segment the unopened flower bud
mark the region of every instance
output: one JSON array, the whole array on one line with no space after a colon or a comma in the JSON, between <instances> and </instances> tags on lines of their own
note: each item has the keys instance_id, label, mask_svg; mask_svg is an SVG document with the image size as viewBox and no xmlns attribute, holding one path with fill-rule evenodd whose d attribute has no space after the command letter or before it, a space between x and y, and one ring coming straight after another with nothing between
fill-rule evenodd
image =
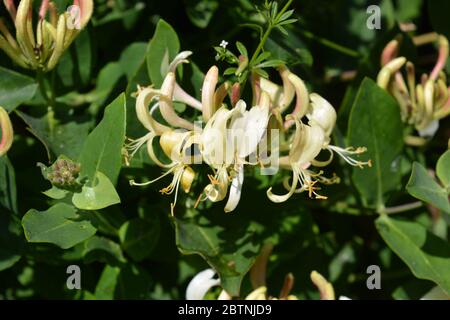
<instances>
[{"instance_id":1,"label":"unopened flower bud","mask_svg":"<svg viewBox=\"0 0 450 320\"><path fill-rule=\"evenodd\" d=\"M185 193L187 193L189 192L196 175L195 171L189 166L187 166L184 170L181 177L181 186Z\"/></svg>"},{"instance_id":2,"label":"unopened flower bud","mask_svg":"<svg viewBox=\"0 0 450 320\"><path fill-rule=\"evenodd\" d=\"M13 142L13 135L14 137L13 129L9 116L7 112L4 108L0 107L0 128L1 132L0 149L0 156L2 156L7 153L9 149L10 149Z\"/></svg>"},{"instance_id":3,"label":"unopened flower bud","mask_svg":"<svg viewBox=\"0 0 450 320\"><path fill-rule=\"evenodd\" d=\"M216 111L215 106L215 100L214 98L215 90L218 80L219 75L219 71L216 66L212 66L207 73L205 77L202 89L202 106L203 118L206 123Z\"/></svg>"}]
</instances>

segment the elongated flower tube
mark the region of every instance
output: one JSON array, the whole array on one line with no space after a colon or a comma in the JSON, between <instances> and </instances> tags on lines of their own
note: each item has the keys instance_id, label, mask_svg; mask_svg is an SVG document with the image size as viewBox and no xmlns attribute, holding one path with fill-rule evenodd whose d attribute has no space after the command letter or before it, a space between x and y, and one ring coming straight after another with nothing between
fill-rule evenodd
<instances>
[{"instance_id":1,"label":"elongated flower tube","mask_svg":"<svg viewBox=\"0 0 450 320\"><path fill-rule=\"evenodd\" d=\"M215 94L216 87L218 80L218 69L216 66L212 66L207 73L204 80L202 90L202 104L203 120L207 123L214 113L215 115L216 108L214 96Z\"/></svg>"},{"instance_id":2,"label":"elongated flower tube","mask_svg":"<svg viewBox=\"0 0 450 320\"><path fill-rule=\"evenodd\" d=\"M4 155L8 152L12 145L14 136L13 129L9 116L7 112L4 108L0 106L0 128L1 132L0 149L0 157Z\"/></svg>"},{"instance_id":3,"label":"elongated flower tube","mask_svg":"<svg viewBox=\"0 0 450 320\"><path fill-rule=\"evenodd\" d=\"M308 169L312 161L316 158L323 146L325 139L325 132L320 126L314 123L310 125L305 125L295 118L296 130L288 158L288 166L290 166L293 173L292 179L292 183L290 186L287 184L289 192L284 195L276 195L272 193L272 188L267 189L267 195L270 200L276 203L287 201L293 194L308 190L311 198L313 194L318 199L323 199L326 198L316 193L314 186L318 181L316 178L320 174L315 174ZM299 188L296 187L300 184Z\"/></svg>"},{"instance_id":4,"label":"elongated flower tube","mask_svg":"<svg viewBox=\"0 0 450 320\"><path fill-rule=\"evenodd\" d=\"M39 12L38 20L35 31L33 31L33 19L32 0L21 0L17 8L17 10L13 1L4 0L4 3L13 21L16 31L16 39L12 38L4 23L0 21L0 48L15 62L21 67L31 69L47 72L55 68L62 55L76 38L82 29L86 27L93 13L93 0L74 0L72 6L68 8L67 12L62 13L58 16L56 12L56 7L54 3L48 0L42 0ZM48 21L46 14L50 12Z\"/></svg>"},{"instance_id":5,"label":"elongated flower tube","mask_svg":"<svg viewBox=\"0 0 450 320\"><path fill-rule=\"evenodd\" d=\"M202 109L202 103L184 91L175 80L175 85L173 95L173 100L183 103L201 111ZM168 72L171 72L175 74L177 67L181 64L185 63L189 63L188 57L192 55L192 51L182 51L173 60L168 67ZM165 77L168 74L164 74ZM162 69L164 68L162 65Z\"/></svg>"}]
</instances>

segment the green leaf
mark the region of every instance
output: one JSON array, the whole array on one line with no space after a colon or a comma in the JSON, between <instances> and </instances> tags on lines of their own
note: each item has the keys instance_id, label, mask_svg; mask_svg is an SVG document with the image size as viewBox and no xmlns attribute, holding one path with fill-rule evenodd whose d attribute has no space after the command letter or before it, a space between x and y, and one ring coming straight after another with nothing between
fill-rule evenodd
<instances>
[{"instance_id":1,"label":"green leaf","mask_svg":"<svg viewBox=\"0 0 450 320\"><path fill-rule=\"evenodd\" d=\"M142 63L145 61L148 44L144 42L136 42L129 45L121 54L119 61L120 66L123 72L123 73L127 75L128 80L131 80L133 76L137 73Z\"/></svg>"},{"instance_id":2,"label":"green leaf","mask_svg":"<svg viewBox=\"0 0 450 320\"><path fill-rule=\"evenodd\" d=\"M415 222L409 222L390 218L385 215L381 215L376 221L377 228L382 237L389 246L408 266L417 278L429 280L436 283L448 294L450 294L450 258L450 247L447 242L429 232L422 226Z\"/></svg>"},{"instance_id":3,"label":"green leaf","mask_svg":"<svg viewBox=\"0 0 450 320\"><path fill-rule=\"evenodd\" d=\"M412 172L410 178L406 187L407 191L413 196L434 206L450 214L450 204L448 200L448 195L446 190L440 187L438 183L428 174L426 169L419 162L414 162Z\"/></svg>"},{"instance_id":4,"label":"green leaf","mask_svg":"<svg viewBox=\"0 0 450 320\"><path fill-rule=\"evenodd\" d=\"M79 34L74 42L66 52L62 56L56 70L62 83L66 87L72 87L74 86L80 89L88 84L91 79L92 68L94 63L93 58L93 46L91 36L89 30L85 29ZM63 11L67 9L64 7Z\"/></svg>"},{"instance_id":5,"label":"green leaf","mask_svg":"<svg viewBox=\"0 0 450 320\"><path fill-rule=\"evenodd\" d=\"M123 250L135 260L140 261L150 255L159 239L160 233L160 223L157 215L155 215L153 220L138 218L128 221L122 225L119 231L119 236Z\"/></svg>"},{"instance_id":6,"label":"green leaf","mask_svg":"<svg viewBox=\"0 0 450 320\"><path fill-rule=\"evenodd\" d=\"M17 197L15 176L14 169L8 158L5 156L0 157L0 208L7 208L10 212L17 213Z\"/></svg>"},{"instance_id":7,"label":"green leaf","mask_svg":"<svg viewBox=\"0 0 450 320\"><path fill-rule=\"evenodd\" d=\"M21 258L23 254L23 236L17 232L18 228L18 223L14 220L12 220L10 215L4 213L4 211L0 211L0 272L9 268L16 264Z\"/></svg>"},{"instance_id":8,"label":"green leaf","mask_svg":"<svg viewBox=\"0 0 450 320\"><path fill-rule=\"evenodd\" d=\"M90 121L82 121L83 119L79 119L80 121L73 121L76 119L66 123L61 123L57 122L53 119L49 119L47 115L37 118L33 117L21 112L15 111L24 121L29 126L28 130L43 144L46 149L49 160L56 158L59 154L64 154L71 158L76 159L81 151L84 142L87 137L92 124Z\"/></svg>"},{"instance_id":9,"label":"green leaf","mask_svg":"<svg viewBox=\"0 0 450 320\"><path fill-rule=\"evenodd\" d=\"M400 111L396 102L388 93L380 88L370 78L365 78L360 87L351 111L348 130L348 145L355 147L366 147L367 151L363 157L372 160L372 167L362 169L355 167L352 176L353 181L367 206L379 209L383 207L388 193L396 189L400 185L401 176L398 169L400 156L403 146L403 127L400 116Z\"/></svg>"},{"instance_id":10,"label":"green leaf","mask_svg":"<svg viewBox=\"0 0 450 320\"><path fill-rule=\"evenodd\" d=\"M248 187L258 183L248 179L243 191L247 199L258 199L258 201L242 201L233 213L227 214L223 212L223 202L207 208L189 209L181 211L179 207L176 208L174 221L176 234L176 243L180 251L184 254L197 254L207 261L209 265L217 271L223 287L231 296L238 297L240 293L241 282L253 264L255 259L259 253L261 245L269 241L275 245L282 243L285 239L300 233L304 235L310 233L311 221L309 214L301 209L296 201L284 204L282 211L278 204L273 203L265 197L260 196L261 191Z\"/></svg>"},{"instance_id":11,"label":"green leaf","mask_svg":"<svg viewBox=\"0 0 450 320\"><path fill-rule=\"evenodd\" d=\"M104 117L97 127L89 134L81 152L79 159L81 166L81 177L87 176L92 185L96 172L101 172L106 175L113 184L116 184L122 163L122 149L125 138L125 95L122 94L106 108Z\"/></svg>"},{"instance_id":12,"label":"green leaf","mask_svg":"<svg viewBox=\"0 0 450 320\"><path fill-rule=\"evenodd\" d=\"M69 193L69 191L57 188L58 187L52 186L52 188L41 193L53 199L58 200L64 199Z\"/></svg>"},{"instance_id":13,"label":"green leaf","mask_svg":"<svg viewBox=\"0 0 450 320\"><path fill-rule=\"evenodd\" d=\"M187 14L192 23L197 27L202 28L206 28L209 24L214 14L217 10L219 6L219 0L185 0L185 6Z\"/></svg>"},{"instance_id":14,"label":"green leaf","mask_svg":"<svg viewBox=\"0 0 450 320\"><path fill-rule=\"evenodd\" d=\"M106 263L110 265L117 265L120 263L126 263L126 260L122 253L122 251L119 244L109 239L102 237L97 236L93 236L84 243L84 249L83 254L85 263L89 263L94 261L98 261Z\"/></svg>"},{"instance_id":15,"label":"green leaf","mask_svg":"<svg viewBox=\"0 0 450 320\"><path fill-rule=\"evenodd\" d=\"M97 299L105 300L120 299L148 299L152 283L151 279L147 272L141 267L130 264L127 264L119 268L107 265L105 266L95 290L95 295Z\"/></svg>"},{"instance_id":16,"label":"green leaf","mask_svg":"<svg viewBox=\"0 0 450 320\"><path fill-rule=\"evenodd\" d=\"M95 181L90 185L84 185L80 193L74 193L72 199L73 204L79 209L84 210L99 210L110 206L116 204L120 203L120 198L115 189L114 186L108 178L108 177L101 172L97 172L93 181Z\"/></svg>"},{"instance_id":17,"label":"green leaf","mask_svg":"<svg viewBox=\"0 0 450 320\"><path fill-rule=\"evenodd\" d=\"M450 150L447 150L439 159L437 163L436 169L436 173L438 177L444 186L445 188L449 189L450 187Z\"/></svg>"},{"instance_id":18,"label":"green leaf","mask_svg":"<svg viewBox=\"0 0 450 320\"><path fill-rule=\"evenodd\" d=\"M148 73L152 83L156 87L160 87L163 81L163 76L167 70L161 70L163 65L166 69L169 65L169 64L175 57L178 54L180 47L179 39L175 31L167 22L162 19L160 19L156 27L155 33L150 41L147 53L147 65Z\"/></svg>"},{"instance_id":19,"label":"green leaf","mask_svg":"<svg viewBox=\"0 0 450 320\"><path fill-rule=\"evenodd\" d=\"M4 68L0 66L0 106L4 107L8 112L12 111L20 105L32 99L34 96L38 86L34 79Z\"/></svg>"},{"instance_id":20,"label":"green leaf","mask_svg":"<svg viewBox=\"0 0 450 320\"><path fill-rule=\"evenodd\" d=\"M450 38L450 25L448 22L448 12L450 12L450 2L446 0L434 0L432 1L428 1L428 10L431 23L434 30L435 31L446 36L448 40Z\"/></svg>"},{"instance_id":21,"label":"green leaf","mask_svg":"<svg viewBox=\"0 0 450 320\"><path fill-rule=\"evenodd\" d=\"M248 53L246 48L241 42L237 41L236 44L236 46L241 55L246 56L244 57L248 57Z\"/></svg>"},{"instance_id":22,"label":"green leaf","mask_svg":"<svg viewBox=\"0 0 450 320\"><path fill-rule=\"evenodd\" d=\"M76 209L68 204L58 203L47 210L40 212L34 209L29 210L24 216L22 220L22 225L24 229L26 239L30 242L35 243L52 243L64 249L70 248L96 234L96 228L92 226L91 222L82 214L78 213Z\"/></svg>"}]
</instances>

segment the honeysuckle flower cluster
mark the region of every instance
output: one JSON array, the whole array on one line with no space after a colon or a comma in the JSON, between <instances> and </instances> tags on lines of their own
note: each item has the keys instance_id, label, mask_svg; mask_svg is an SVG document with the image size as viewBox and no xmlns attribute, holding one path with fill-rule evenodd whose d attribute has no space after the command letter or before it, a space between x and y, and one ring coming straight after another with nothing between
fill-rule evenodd
<instances>
[{"instance_id":1,"label":"honeysuckle flower cluster","mask_svg":"<svg viewBox=\"0 0 450 320\"><path fill-rule=\"evenodd\" d=\"M76 38L80 31L86 26L90 19L93 11L93 0L74 0L73 5L64 13L58 14L56 6L54 2L47 0L42 0L39 11L35 33L33 30L33 0L21 0L17 8L13 0L3 0L5 6L10 15L15 28L16 38L11 34L4 21L0 18L0 47L15 63L24 68L36 70L41 70L45 72L52 70L57 64L62 55Z\"/></svg>"},{"instance_id":2,"label":"honeysuckle flower cluster","mask_svg":"<svg viewBox=\"0 0 450 320\"><path fill-rule=\"evenodd\" d=\"M413 126L418 132L421 137L426 138L433 137L439 126L439 120L450 114L450 89L447 84L447 78L444 70L449 54L449 46L448 39L442 35L438 36L439 53L436 63L430 74L422 74L419 82L416 83L415 65L404 57L397 57L399 49L399 41L395 39L388 43L383 52L381 58L382 68L378 75L377 82L380 87L387 90L395 98L399 105L403 122ZM405 66L405 74L401 71ZM406 81L403 75L406 74Z\"/></svg>"},{"instance_id":3,"label":"honeysuckle flower cluster","mask_svg":"<svg viewBox=\"0 0 450 320\"><path fill-rule=\"evenodd\" d=\"M13 141L13 136L14 136L12 124L7 111L4 108L0 106L0 130L1 134L0 139L1 137L0 144L0 157L4 155L8 152L12 145Z\"/></svg>"},{"instance_id":4,"label":"honeysuckle flower cluster","mask_svg":"<svg viewBox=\"0 0 450 320\"><path fill-rule=\"evenodd\" d=\"M186 63L191 52L182 52L167 66L161 66L161 70L166 70L161 87L138 87L136 106L137 118L148 131L145 136L130 142L127 146L129 160L142 145L146 144L149 156L155 163L166 170L165 174L154 180L142 183L131 181L131 185L146 185L172 174L172 182L160 192L164 194L175 194L175 200L172 204L172 210L175 205L180 183L184 192L188 192L196 176L195 165L202 163L206 164L211 168L210 181L204 188L197 202L208 200L215 202L222 201L228 196L224 211L232 212L240 201L245 168L251 166L257 166L274 174L278 166L283 170L292 171L292 178L285 178L284 185L288 191L285 195L274 194L271 187L266 193L271 201L279 203L287 200L295 193L307 192L310 198L325 199L326 197L318 193L318 183L327 184L339 183L339 177L326 178L320 169L326 166L332 161L334 154L341 156L350 165L361 167L370 165L370 161L364 162L353 158L365 151L365 148L342 148L331 144L331 134L336 123L336 112L332 105L316 93L309 94L304 81L284 66L278 69L283 83L280 85L254 74L251 79L253 98L250 103L240 99L240 85L227 82L219 85L219 69L213 65L205 75L201 93L201 101L186 93L177 82L175 72L179 63ZM201 120L192 122L178 115L173 105L176 100L201 111ZM156 156L154 141L158 137L160 149L172 160L167 164ZM316 159L323 149L330 154L326 161L320 161ZM224 101L229 97L229 105Z\"/></svg>"}]
</instances>

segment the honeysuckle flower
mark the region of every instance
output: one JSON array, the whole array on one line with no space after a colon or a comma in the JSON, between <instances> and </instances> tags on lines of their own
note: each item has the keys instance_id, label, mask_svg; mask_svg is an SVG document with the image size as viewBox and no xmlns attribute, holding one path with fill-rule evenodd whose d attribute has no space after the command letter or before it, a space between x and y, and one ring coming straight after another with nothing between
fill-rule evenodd
<instances>
[{"instance_id":1,"label":"honeysuckle flower","mask_svg":"<svg viewBox=\"0 0 450 320\"><path fill-rule=\"evenodd\" d=\"M235 108L240 110L239 115L232 120L230 134L233 136L228 138L228 143L233 146L234 160L234 168L233 172L234 176L231 183L229 199L225 207L225 212L231 212L236 208L240 200L242 187L244 179L244 165L247 164L246 158L257 151L257 147L266 131L269 117L269 99L261 99L267 102L259 106L253 106L250 110L246 110L246 105L244 101L240 100L237 104Z\"/></svg>"},{"instance_id":2,"label":"honeysuckle flower","mask_svg":"<svg viewBox=\"0 0 450 320\"><path fill-rule=\"evenodd\" d=\"M329 151L331 155L327 161L323 161L311 160L312 164L319 167L328 165L332 161L334 153L338 154L343 159L350 165L362 168L366 165L371 166L371 160L365 162L354 159L351 155L358 155L366 152L366 148L362 147L355 148L351 147L347 148L343 148L329 144L331 140L331 135L336 123L337 115L333 106L325 99L316 93L312 93L310 96L311 103L306 115L310 122L316 123L325 131L325 138L323 148L324 149Z\"/></svg>"},{"instance_id":3,"label":"honeysuckle flower","mask_svg":"<svg viewBox=\"0 0 450 320\"><path fill-rule=\"evenodd\" d=\"M272 193L272 188L267 189L267 195L270 200L277 203L283 202L287 200L295 193L299 193L308 190L310 198L313 194L317 199L326 199L326 197L317 194L315 185L320 179L321 174L312 172L308 169L313 161L321 151L326 137L324 131L319 125L314 122L309 125L303 124L298 118L294 118L296 129L294 139L291 145L288 157L280 159L280 164L291 169L293 173L291 186L286 179L285 185L289 191L286 195L276 195Z\"/></svg>"},{"instance_id":4,"label":"honeysuckle flower","mask_svg":"<svg viewBox=\"0 0 450 320\"><path fill-rule=\"evenodd\" d=\"M207 269L198 273L189 283L186 290L186 300L203 300L205 296L210 289L215 286L220 286L220 279L214 277L216 273L213 269Z\"/></svg>"},{"instance_id":5,"label":"honeysuckle flower","mask_svg":"<svg viewBox=\"0 0 450 320\"><path fill-rule=\"evenodd\" d=\"M135 186L145 186L153 183L165 177L170 174L174 174L171 183L166 187L160 190L161 194L169 195L175 192L174 200L171 206L171 213L173 215L177 200L180 183L185 193L188 193L195 177L195 173L190 164L186 151L190 146L187 142L192 134L192 132L187 131L181 132L177 132L170 130L161 134L160 141L161 147L165 154L170 158L172 162L165 166L169 169L159 177L153 180L142 183L137 183L133 180L130 181L130 185Z\"/></svg>"},{"instance_id":6,"label":"honeysuckle flower","mask_svg":"<svg viewBox=\"0 0 450 320\"><path fill-rule=\"evenodd\" d=\"M260 91L265 91L269 95L272 106L272 108L278 108L281 113L285 111L294 99L296 92L296 85L299 85L298 81L295 81L295 85L290 78L288 77L292 74L288 68L284 66L278 67L278 71L282 80L282 86L276 84L269 80L270 79L261 78L255 83L258 88L259 89L255 89L257 92L255 99L259 100ZM301 91L303 88L297 90Z\"/></svg>"},{"instance_id":7,"label":"honeysuckle flower","mask_svg":"<svg viewBox=\"0 0 450 320\"><path fill-rule=\"evenodd\" d=\"M4 108L0 106L0 129L1 133L0 148L0 157L4 155L8 152L12 145L14 136L12 124L10 120L9 116L7 112Z\"/></svg>"},{"instance_id":8,"label":"honeysuckle flower","mask_svg":"<svg viewBox=\"0 0 450 320\"><path fill-rule=\"evenodd\" d=\"M447 38L442 35L438 35L439 53L437 61L433 69L429 75L423 74L420 83L416 84L415 66L403 57L396 57L398 50L399 44L398 40L393 40L387 45L383 51L381 61L383 67L379 73L377 78L377 82L380 87L386 89L398 102L403 122L414 126L420 137L427 138L432 138L439 127L438 121L450 114L450 101L449 103L450 91L446 83L446 77L443 70L449 54L449 44ZM406 82L403 76L401 69L406 64ZM415 143L420 139L407 139L407 143Z\"/></svg>"},{"instance_id":9,"label":"honeysuckle flower","mask_svg":"<svg viewBox=\"0 0 450 320\"><path fill-rule=\"evenodd\" d=\"M15 62L21 67L30 69L39 70L46 72L51 71L57 64L62 55L76 38L80 31L86 26L90 19L93 11L93 0L74 0L73 5L68 11L63 13L58 16L56 12L56 5L48 0L42 0L39 12L39 19L36 25L36 32L33 31L32 0L21 0L17 8L17 10L13 1L4 1L6 7L13 21L16 31L16 39L12 36L4 24L0 21L0 48ZM48 22L46 18L48 11L50 18Z\"/></svg>"}]
</instances>

